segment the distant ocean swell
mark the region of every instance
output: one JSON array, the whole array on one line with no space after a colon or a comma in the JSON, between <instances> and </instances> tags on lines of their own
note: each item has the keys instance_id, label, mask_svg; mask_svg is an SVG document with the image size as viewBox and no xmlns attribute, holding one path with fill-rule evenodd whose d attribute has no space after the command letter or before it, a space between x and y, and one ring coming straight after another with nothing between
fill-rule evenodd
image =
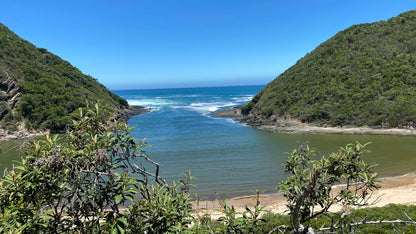
<instances>
[{"instance_id":1,"label":"distant ocean swell","mask_svg":"<svg viewBox=\"0 0 416 234\"><path fill-rule=\"evenodd\" d=\"M152 98L140 96L134 97L127 99L128 103L131 105L137 105L151 108L155 111L158 111L162 108L183 109L197 112L201 114L208 114L219 110L225 108L240 105L249 101L255 96L253 95L244 95L235 97L231 97L228 101L219 101L222 97L211 97L206 100L198 102L188 102L195 98L202 99L199 95L173 95L175 96L160 97L156 97Z\"/></svg>"}]
</instances>

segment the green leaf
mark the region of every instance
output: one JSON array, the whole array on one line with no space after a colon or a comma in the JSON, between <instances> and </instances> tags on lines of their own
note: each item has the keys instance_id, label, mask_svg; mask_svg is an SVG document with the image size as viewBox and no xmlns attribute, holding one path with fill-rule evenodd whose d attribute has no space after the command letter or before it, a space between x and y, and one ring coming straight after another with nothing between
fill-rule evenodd
<instances>
[{"instance_id":1,"label":"green leaf","mask_svg":"<svg viewBox=\"0 0 416 234\"><path fill-rule=\"evenodd\" d=\"M123 234L125 233L125 231L121 226L117 225L117 228L120 233Z\"/></svg>"},{"instance_id":2,"label":"green leaf","mask_svg":"<svg viewBox=\"0 0 416 234\"><path fill-rule=\"evenodd\" d=\"M116 219L126 225L128 225L128 222L126 218L124 217L120 217Z\"/></svg>"},{"instance_id":3,"label":"green leaf","mask_svg":"<svg viewBox=\"0 0 416 234\"><path fill-rule=\"evenodd\" d=\"M123 197L123 195L121 194L119 194L115 196L115 203L118 204L122 201Z\"/></svg>"}]
</instances>

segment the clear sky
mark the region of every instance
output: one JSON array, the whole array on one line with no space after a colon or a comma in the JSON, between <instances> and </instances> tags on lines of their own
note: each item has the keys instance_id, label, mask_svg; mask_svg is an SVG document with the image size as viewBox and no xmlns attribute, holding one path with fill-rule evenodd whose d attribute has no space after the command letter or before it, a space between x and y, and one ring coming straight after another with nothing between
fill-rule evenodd
<instances>
[{"instance_id":1,"label":"clear sky","mask_svg":"<svg viewBox=\"0 0 416 234\"><path fill-rule=\"evenodd\" d=\"M24 39L55 54L68 61L85 73L92 76L111 89L126 89L188 87L266 84L295 63L299 59L338 32L355 24L386 20L408 10L416 9L416 0L228 0L35 0L0 0L0 22Z\"/></svg>"}]
</instances>

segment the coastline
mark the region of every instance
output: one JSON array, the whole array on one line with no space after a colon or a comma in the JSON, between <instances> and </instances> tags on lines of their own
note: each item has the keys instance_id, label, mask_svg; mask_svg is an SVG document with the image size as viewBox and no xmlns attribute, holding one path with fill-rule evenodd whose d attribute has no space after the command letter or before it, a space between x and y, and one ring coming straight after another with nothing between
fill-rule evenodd
<instances>
[{"instance_id":1,"label":"coastline","mask_svg":"<svg viewBox=\"0 0 416 234\"><path fill-rule=\"evenodd\" d=\"M121 113L116 119L126 122L127 122L128 119L134 116L140 115L151 112L151 110L150 108L137 105L129 105L129 108L128 108Z\"/></svg>"},{"instance_id":2,"label":"coastline","mask_svg":"<svg viewBox=\"0 0 416 234\"><path fill-rule=\"evenodd\" d=\"M382 187L378 190L375 190L369 201L370 203L375 202L374 204L362 207L351 207L355 209L371 207L382 207L391 204L403 204L416 205L416 173L411 173L400 176L381 178L381 183L377 183ZM272 213L287 214L286 201L282 194L277 193L275 194L270 194L260 195L260 205L264 206L265 210L271 211ZM199 201L199 205L194 203L193 207L196 212L202 214L210 214L213 219L217 219L224 214L217 210L221 208L219 201L207 200ZM250 195L248 196L235 197L226 200L228 206L234 206L237 212L244 212L247 204L251 207L256 201L256 195ZM346 208L341 205L335 205L331 207L330 212L337 212ZM334 190L341 189L343 185L334 186Z\"/></svg>"},{"instance_id":3,"label":"coastline","mask_svg":"<svg viewBox=\"0 0 416 234\"><path fill-rule=\"evenodd\" d=\"M50 132L48 131L29 131L31 132L25 131L19 131L11 133L8 132L2 129L0 129L0 143L1 141L12 140L21 139L38 137L39 136L44 136L48 134Z\"/></svg>"},{"instance_id":4,"label":"coastline","mask_svg":"<svg viewBox=\"0 0 416 234\"><path fill-rule=\"evenodd\" d=\"M265 131L289 133L308 133L331 134L352 134L375 135L393 135L412 136L416 136L416 129L412 128L374 128L366 126L358 127L360 126L348 126L338 127L320 126L311 124L303 123L300 121L291 119L275 118L275 121L269 120L264 120L248 115L243 115L238 107L234 107L232 108L224 109L211 114L215 116L235 118L237 120L248 125Z\"/></svg>"},{"instance_id":5,"label":"coastline","mask_svg":"<svg viewBox=\"0 0 416 234\"><path fill-rule=\"evenodd\" d=\"M27 131L23 125L22 125L18 127L18 131L12 132L11 133L3 129L0 129L0 142L2 141L15 139L34 138L32 137L44 136L51 132L47 130ZM146 107L134 105L131 105L131 106L120 113L116 118L116 119L127 122L128 119L134 116L143 114L151 112L151 109Z\"/></svg>"},{"instance_id":6,"label":"coastline","mask_svg":"<svg viewBox=\"0 0 416 234\"><path fill-rule=\"evenodd\" d=\"M391 135L412 136L416 136L416 129L387 128L382 128L360 127L355 126L335 127L326 127L318 126L302 123L298 123L294 122L294 125L290 126L283 126L267 125L253 126L262 130L277 132L296 133L309 133L332 134L352 134L375 135Z\"/></svg>"}]
</instances>

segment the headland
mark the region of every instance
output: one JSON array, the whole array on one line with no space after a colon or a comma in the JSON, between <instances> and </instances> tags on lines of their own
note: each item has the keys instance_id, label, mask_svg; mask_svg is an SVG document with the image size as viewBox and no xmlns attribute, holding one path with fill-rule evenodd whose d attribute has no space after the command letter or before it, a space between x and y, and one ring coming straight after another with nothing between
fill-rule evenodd
<instances>
[{"instance_id":1,"label":"headland","mask_svg":"<svg viewBox=\"0 0 416 234\"><path fill-rule=\"evenodd\" d=\"M240 106L221 110L212 114L215 116L236 118L235 119L250 126L266 131L290 133L311 133L334 134L354 134L377 135L393 135L416 136L416 128L386 128L378 127L378 128L367 126L341 126L335 127L323 125L317 125L305 123L295 119L275 117L271 119L267 119L257 118L253 116L244 115L241 113Z\"/></svg>"}]
</instances>

